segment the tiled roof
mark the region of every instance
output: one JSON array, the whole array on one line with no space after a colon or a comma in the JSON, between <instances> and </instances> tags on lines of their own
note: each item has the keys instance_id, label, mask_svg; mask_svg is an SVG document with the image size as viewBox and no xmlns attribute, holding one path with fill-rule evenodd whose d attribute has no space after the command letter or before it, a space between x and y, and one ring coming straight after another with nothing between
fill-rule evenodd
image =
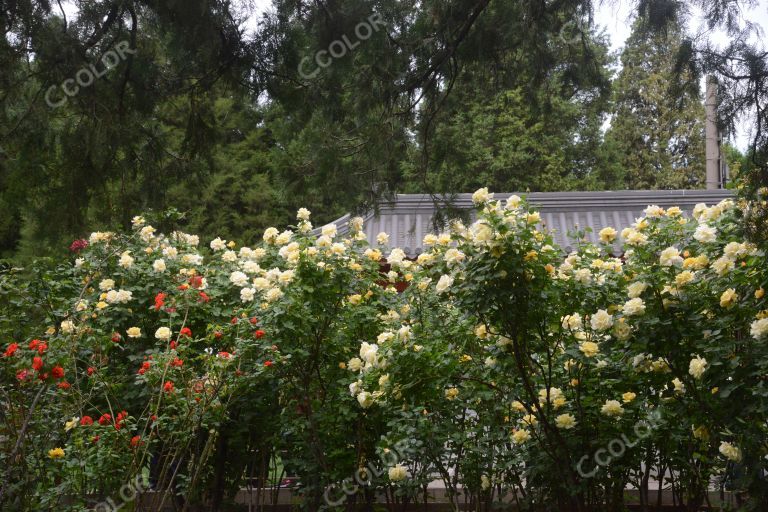
<instances>
[{"instance_id":1,"label":"tiled roof","mask_svg":"<svg viewBox=\"0 0 768 512\"><path fill-rule=\"evenodd\" d=\"M734 195L730 190L635 190L628 191L518 193L540 212L545 227L553 232L554 239L560 247L569 250L573 242L568 237L568 232L589 227L593 231L586 236L593 242L597 240L597 233L604 227L610 226L620 231L635 221L649 204L664 207L677 206L689 213L697 203L715 204ZM471 194L465 193L443 198L422 194L399 194L395 201L379 205L378 212L372 212L364 216L364 230L370 243L374 244L378 233L384 231L390 235L390 245L402 248L411 258L422 252L422 241L425 234L435 232L435 203L460 210L473 211ZM345 231L350 216L346 215L335 221L341 233ZM495 193L494 199L506 200L513 193Z\"/></svg>"}]
</instances>

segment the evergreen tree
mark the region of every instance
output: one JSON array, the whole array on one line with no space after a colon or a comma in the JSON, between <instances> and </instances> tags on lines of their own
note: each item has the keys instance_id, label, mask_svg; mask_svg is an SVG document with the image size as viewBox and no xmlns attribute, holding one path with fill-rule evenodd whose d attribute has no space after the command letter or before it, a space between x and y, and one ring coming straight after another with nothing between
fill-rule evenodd
<instances>
[{"instance_id":1,"label":"evergreen tree","mask_svg":"<svg viewBox=\"0 0 768 512\"><path fill-rule=\"evenodd\" d=\"M613 115L606 139L615 149L623 177L623 189L678 189L701 188L705 185L704 110L699 90L699 76L688 71L676 73L678 51L682 43L682 29L678 23L670 21L663 31L649 32L646 19L640 18L634 23L632 32L621 55L622 68L614 85L614 100Z\"/></svg>"}]
</instances>

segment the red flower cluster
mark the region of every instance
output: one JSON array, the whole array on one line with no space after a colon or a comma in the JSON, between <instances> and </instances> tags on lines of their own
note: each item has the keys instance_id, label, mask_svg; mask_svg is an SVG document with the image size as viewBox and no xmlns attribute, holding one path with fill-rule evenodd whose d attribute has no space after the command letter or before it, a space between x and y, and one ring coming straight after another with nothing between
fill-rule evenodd
<instances>
[{"instance_id":1,"label":"red flower cluster","mask_svg":"<svg viewBox=\"0 0 768 512\"><path fill-rule=\"evenodd\" d=\"M46 351L48 347L47 343L37 339L32 339L28 346L30 350L36 350L41 355Z\"/></svg>"},{"instance_id":2,"label":"red flower cluster","mask_svg":"<svg viewBox=\"0 0 768 512\"><path fill-rule=\"evenodd\" d=\"M85 415L81 418L80 422L80 426L88 426L93 425L93 420L90 416L86 415Z\"/></svg>"},{"instance_id":3,"label":"red flower cluster","mask_svg":"<svg viewBox=\"0 0 768 512\"><path fill-rule=\"evenodd\" d=\"M124 420L128 415L127 411L124 410L118 413L118 414L114 425L116 430L120 430L124 424Z\"/></svg>"},{"instance_id":4,"label":"red flower cluster","mask_svg":"<svg viewBox=\"0 0 768 512\"><path fill-rule=\"evenodd\" d=\"M107 413L105 413L99 418L98 423L103 426L105 425L109 425L111 422L112 418L111 414Z\"/></svg>"},{"instance_id":5,"label":"red flower cluster","mask_svg":"<svg viewBox=\"0 0 768 512\"><path fill-rule=\"evenodd\" d=\"M174 385L173 381L166 381L164 384L163 389L166 393L170 393L174 391Z\"/></svg>"},{"instance_id":6,"label":"red flower cluster","mask_svg":"<svg viewBox=\"0 0 768 512\"><path fill-rule=\"evenodd\" d=\"M141 366L137 372L137 374L142 375L151 367L151 361L144 361Z\"/></svg>"},{"instance_id":7,"label":"red flower cluster","mask_svg":"<svg viewBox=\"0 0 768 512\"><path fill-rule=\"evenodd\" d=\"M170 365L174 367L181 367L183 364L183 360L177 357L172 361L171 361Z\"/></svg>"},{"instance_id":8,"label":"red flower cluster","mask_svg":"<svg viewBox=\"0 0 768 512\"><path fill-rule=\"evenodd\" d=\"M130 444L132 448L135 448L140 445L141 441L141 437L140 435L136 435L132 437L130 441Z\"/></svg>"},{"instance_id":9,"label":"red flower cluster","mask_svg":"<svg viewBox=\"0 0 768 512\"><path fill-rule=\"evenodd\" d=\"M5 357L10 357L14 355L14 354L18 349L19 345L16 343L10 343L7 348L3 355Z\"/></svg>"},{"instance_id":10,"label":"red flower cluster","mask_svg":"<svg viewBox=\"0 0 768 512\"><path fill-rule=\"evenodd\" d=\"M202 287L203 285L203 277L198 275L195 275L189 278L189 285L193 288L198 289Z\"/></svg>"},{"instance_id":11,"label":"red flower cluster","mask_svg":"<svg viewBox=\"0 0 768 512\"><path fill-rule=\"evenodd\" d=\"M185 327L180 330L179 335L181 337L192 337L192 332L190 328L186 327Z\"/></svg>"},{"instance_id":12,"label":"red flower cluster","mask_svg":"<svg viewBox=\"0 0 768 512\"><path fill-rule=\"evenodd\" d=\"M83 239L77 239L73 241L69 247L70 252L74 253L78 253L82 250L86 248L88 244L87 240Z\"/></svg>"},{"instance_id":13,"label":"red flower cluster","mask_svg":"<svg viewBox=\"0 0 768 512\"><path fill-rule=\"evenodd\" d=\"M270 360L268 360L264 362L264 366L267 367L272 367L274 363Z\"/></svg>"},{"instance_id":14,"label":"red flower cluster","mask_svg":"<svg viewBox=\"0 0 768 512\"><path fill-rule=\"evenodd\" d=\"M199 302L201 302L206 303L210 301L210 298L206 293L201 291L200 293L199 291Z\"/></svg>"},{"instance_id":15,"label":"red flower cluster","mask_svg":"<svg viewBox=\"0 0 768 512\"><path fill-rule=\"evenodd\" d=\"M51 370L51 376L56 379L59 379L64 377L65 372L63 368L59 365L55 365Z\"/></svg>"},{"instance_id":16,"label":"red flower cluster","mask_svg":"<svg viewBox=\"0 0 768 512\"><path fill-rule=\"evenodd\" d=\"M260 329L254 332L254 336L258 339L259 339L265 336L266 332Z\"/></svg>"},{"instance_id":17,"label":"red flower cluster","mask_svg":"<svg viewBox=\"0 0 768 512\"><path fill-rule=\"evenodd\" d=\"M166 293L160 292L155 296L154 303L154 307L156 311L160 310L165 304L165 299L168 295Z\"/></svg>"},{"instance_id":18,"label":"red flower cluster","mask_svg":"<svg viewBox=\"0 0 768 512\"><path fill-rule=\"evenodd\" d=\"M43 359L38 356L34 356L36 357L33 357L32 367L34 370L39 372L42 369L43 365Z\"/></svg>"}]
</instances>

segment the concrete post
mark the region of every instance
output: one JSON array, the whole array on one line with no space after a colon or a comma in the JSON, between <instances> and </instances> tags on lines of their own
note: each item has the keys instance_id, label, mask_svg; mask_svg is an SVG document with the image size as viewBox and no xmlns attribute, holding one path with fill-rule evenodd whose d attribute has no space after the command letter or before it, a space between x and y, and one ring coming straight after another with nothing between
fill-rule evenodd
<instances>
[{"instance_id":1,"label":"concrete post","mask_svg":"<svg viewBox=\"0 0 768 512\"><path fill-rule=\"evenodd\" d=\"M717 122L717 89L718 85L715 77L710 75L706 80L705 107L705 142L706 164L706 189L717 189L721 188L720 170L720 149Z\"/></svg>"}]
</instances>

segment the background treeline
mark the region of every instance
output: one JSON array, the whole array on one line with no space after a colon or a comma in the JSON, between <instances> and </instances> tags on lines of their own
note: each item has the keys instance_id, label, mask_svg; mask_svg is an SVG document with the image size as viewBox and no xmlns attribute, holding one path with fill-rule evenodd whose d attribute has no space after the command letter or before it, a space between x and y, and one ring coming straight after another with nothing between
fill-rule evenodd
<instances>
[{"instance_id":1,"label":"background treeline","mask_svg":"<svg viewBox=\"0 0 768 512\"><path fill-rule=\"evenodd\" d=\"M216 0L78 0L75 18L57 2L39 0L0 1L0 199L0 256L28 256L62 250L66 242L93 228L125 227L136 212L174 208L186 212L190 231L250 241L267 225L290 223L292 211L302 205L314 211L319 224L349 211L364 211L396 192L450 193L471 191L483 185L498 191L533 191L642 188L701 188L704 184L704 114L700 84L704 73L715 73L722 83L724 128L745 112L756 122L747 157L728 147L731 169L764 172L767 78L766 54L747 43L752 26L736 22L740 2L699 0L708 24L729 30L734 42L720 51L686 34L689 1L638 0L632 34L620 55L611 55L606 35L592 29L593 1L472 0L333 0L313 2L275 0L253 31L253 4ZM376 12L387 25L310 79L298 71L303 58L311 70L315 53L343 37L355 44L355 27ZM64 99L59 85L90 65L102 69L101 56L126 41L133 52L59 107L52 108L46 98Z\"/></svg>"}]
</instances>

